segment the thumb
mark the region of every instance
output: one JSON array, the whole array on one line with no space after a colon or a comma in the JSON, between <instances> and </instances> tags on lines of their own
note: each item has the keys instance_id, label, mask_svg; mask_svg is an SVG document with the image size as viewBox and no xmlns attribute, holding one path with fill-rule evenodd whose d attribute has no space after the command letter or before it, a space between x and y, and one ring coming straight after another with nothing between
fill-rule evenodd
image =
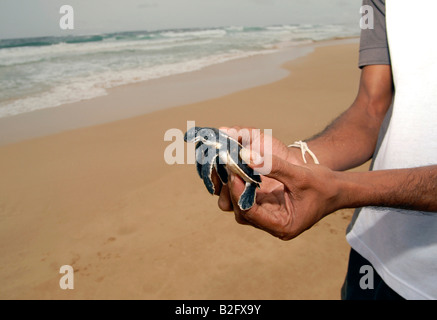
<instances>
[{"instance_id":1,"label":"thumb","mask_svg":"<svg viewBox=\"0 0 437 320\"><path fill-rule=\"evenodd\" d=\"M291 181L296 180L296 179L300 174L302 169L298 166L294 165L287 161L275 155L269 154L268 155L264 155L262 163L251 161L247 164L254 170L260 172L265 176L277 180L287 186Z\"/></svg>"}]
</instances>

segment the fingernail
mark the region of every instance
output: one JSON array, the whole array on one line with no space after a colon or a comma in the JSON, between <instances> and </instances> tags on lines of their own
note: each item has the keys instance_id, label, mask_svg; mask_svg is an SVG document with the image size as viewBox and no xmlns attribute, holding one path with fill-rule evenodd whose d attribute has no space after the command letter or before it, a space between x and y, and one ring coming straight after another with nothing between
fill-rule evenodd
<instances>
[{"instance_id":1,"label":"fingernail","mask_svg":"<svg viewBox=\"0 0 437 320\"><path fill-rule=\"evenodd\" d=\"M250 163L251 161L251 154L249 150L242 148L240 152L240 156L245 163Z\"/></svg>"},{"instance_id":2,"label":"fingernail","mask_svg":"<svg viewBox=\"0 0 437 320\"><path fill-rule=\"evenodd\" d=\"M252 158L252 162L257 165L261 164L263 161L263 157L262 159L261 155L256 152L252 151L252 155L251 153Z\"/></svg>"},{"instance_id":3,"label":"fingernail","mask_svg":"<svg viewBox=\"0 0 437 320\"><path fill-rule=\"evenodd\" d=\"M245 163L250 164L250 163L255 164L261 164L262 162L262 158L257 152L242 148L240 152L240 156Z\"/></svg>"}]
</instances>

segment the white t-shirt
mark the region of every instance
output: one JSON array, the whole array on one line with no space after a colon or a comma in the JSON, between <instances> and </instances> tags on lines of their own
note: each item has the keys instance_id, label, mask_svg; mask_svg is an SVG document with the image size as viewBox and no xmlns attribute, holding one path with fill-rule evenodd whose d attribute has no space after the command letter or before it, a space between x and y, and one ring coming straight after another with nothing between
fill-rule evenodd
<instances>
[{"instance_id":1,"label":"white t-shirt","mask_svg":"<svg viewBox=\"0 0 437 320\"><path fill-rule=\"evenodd\" d=\"M435 17L437 10L437 0L418 0L413 2L405 0L386 0L386 26L395 90L394 100L381 130L376 154L372 166L372 170L407 168L437 164L437 44L435 30ZM347 233L347 240L354 249L372 263L378 273L390 287L400 295L408 299L437 299L437 213L411 211L388 208L365 207L357 210Z\"/></svg>"}]
</instances>

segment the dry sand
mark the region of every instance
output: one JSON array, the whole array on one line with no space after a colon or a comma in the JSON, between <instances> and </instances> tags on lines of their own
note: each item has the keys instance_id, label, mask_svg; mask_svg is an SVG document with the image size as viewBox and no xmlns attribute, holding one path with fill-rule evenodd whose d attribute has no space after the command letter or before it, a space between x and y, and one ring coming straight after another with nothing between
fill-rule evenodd
<instances>
[{"instance_id":1,"label":"dry sand","mask_svg":"<svg viewBox=\"0 0 437 320\"><path fill-rule=\"evenodd\" d=\"M166 165L162 154L169 143L164 141L164 133L170 128L186 129L186 120L194 120L198 126L223 126L242 125L272 129L275 136L287 143L306 138L321 130L353 102L358 86L357 43L319 47L311 54L286 63L285 67L291 74L278 82L248 89L210 100L159 111L125 120L74 130L0 147L0 298L5 299L338 299L345 274L349 249L344 234L353 210L342 210L326 218L296 239L286 243L251 227L238 225L231 213L221 212L217 206L217 197L209 196L192 165ZM75 271L75 290L61 290L59 268L63 265L71 265ZM135 96L129 95L124 103L139 103ZM134 86L148 86L145 82Z\"/></svg>"}]
</instances>

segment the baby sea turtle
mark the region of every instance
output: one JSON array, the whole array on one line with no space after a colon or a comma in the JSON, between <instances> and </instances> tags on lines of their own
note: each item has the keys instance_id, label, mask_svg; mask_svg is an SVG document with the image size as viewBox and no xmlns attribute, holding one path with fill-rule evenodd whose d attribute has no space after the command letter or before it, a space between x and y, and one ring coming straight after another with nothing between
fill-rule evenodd
<instances>
[{"instance_id":1,"label":"baby sea turtle","mask_svg":"<svg viewBox=\"0 0 437 320\"><path fill-rule=\"evenodd\" d=\"M240 152L243 146L237 141L223 132L215 128L209 128L193 127L185 133L184 140L189 143L196 143L196 166L198 174L203 181L208 191L214 195L215 189L211 177L213 167L215 167L217 173L222 183L226 184L228 180L227 168L239 176L246 182L245 188L239 199L238 204L241 210L247 210L251 208L255 202L256 188L260 186L261 180L260 176L241 159Z\"/></svg>"}]
</instances>

